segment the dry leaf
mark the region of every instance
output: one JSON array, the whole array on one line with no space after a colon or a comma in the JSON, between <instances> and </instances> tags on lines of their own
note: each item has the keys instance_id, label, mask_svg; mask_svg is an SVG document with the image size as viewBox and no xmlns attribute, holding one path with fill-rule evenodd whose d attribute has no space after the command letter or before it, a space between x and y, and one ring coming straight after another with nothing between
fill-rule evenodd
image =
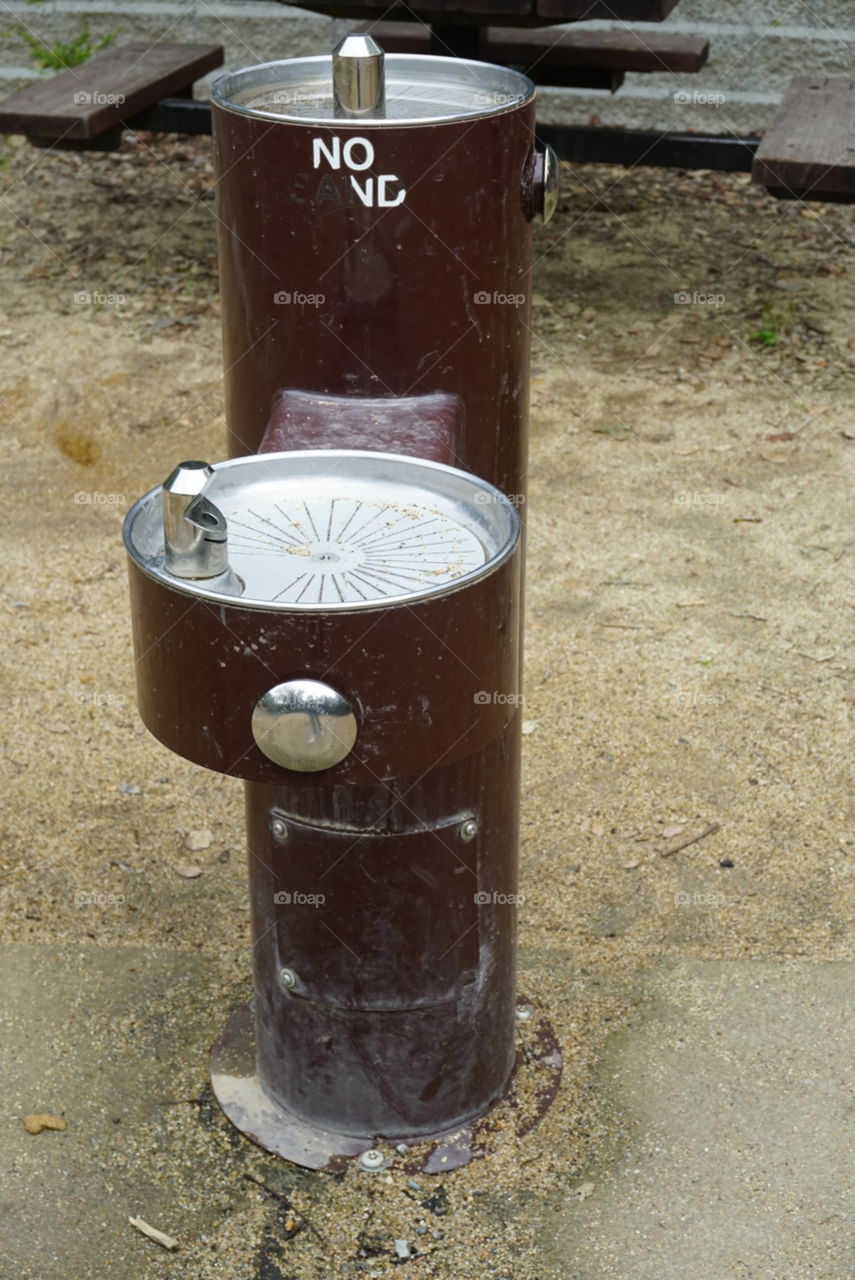
<instances>
[{"instance_id":1,"label":"dry leaf","mask_svg":"<svg viewBox=\"0 0 855 1280\"><path fill-rule=\"evenodd\" d=\"M667 839L673 838L682 834L684 830L684 824L678 824L665 827L660 835Z\"/></svg>"},{"instance_id":2,"label":"dry leaf","mask_svg":"<svg viewBox=\"0 0 855 1280\"><path fill-rule=\"evenodd\" d=\"M67 1123L64 1118L52 1114L43 1113L39 1114L31 1114L24 1117L23 1123L27 1133L37 1134L46 1129L61 1131L67 1130Z\"/></svg>"},{"instance_id":3,"label":"dry leaf","mask_svg":"<svg viewBox=\"0 0 855 1280\"><path fill-rule=\"evenodd\" d=\"M623 869L627 870L631 870L636 868L640 865L641 859L636 859L623 864Z\"/></svg>"},{"instance_id":4,"label":"dry leaf","mask_svg":"<svg viewBox=\"0 0 855 1280\"><path fill-rule=\"evenodd\" d=\"M572 1195L579 1200L584 1200L591 1196L595 1189L595 1183L591 1182L585 1182L573 1190Z\"/></svg>"},{"instance_id":5,"label":"dry leaf","mask_svg":"<svg viewBox=\"0 0 855 1280\"><path fill-rule=\"evenodd\" d=\"M183 878L192 879L197 878L203 874L202 868L194 864L178 864L175 868L176 873Z\"/></svg>"}]
</instances>

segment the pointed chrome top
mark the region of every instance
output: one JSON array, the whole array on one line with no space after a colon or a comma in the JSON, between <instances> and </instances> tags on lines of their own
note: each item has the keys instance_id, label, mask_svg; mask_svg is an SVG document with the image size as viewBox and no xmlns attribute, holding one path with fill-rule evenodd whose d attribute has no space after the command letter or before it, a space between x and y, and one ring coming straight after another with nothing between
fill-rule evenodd
<instances>
[{"instance_id":1,"label":"pointed chrome top","mask_svg":"<svg viewBox=\"0 0 855 1280\"><path fill-rule=\"evenodd\" d=\"M344 37L336 47L332 55L333 93L335 114L341 117L383 116L385 106L385 95L384 52L370 35L353 34Z\"/></svg>"}]
</instances>

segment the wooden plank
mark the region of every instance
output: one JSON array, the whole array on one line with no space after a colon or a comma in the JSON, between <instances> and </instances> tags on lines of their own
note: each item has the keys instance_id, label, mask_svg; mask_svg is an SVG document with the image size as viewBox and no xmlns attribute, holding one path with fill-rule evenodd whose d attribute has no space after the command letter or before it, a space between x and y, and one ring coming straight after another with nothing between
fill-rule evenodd
<instances>
[{"instance_id":1,"label":"wooden plank","mask_svg":"<svg viewBox=\"0 0 855 1280\"><path fill-rule=\"evenodd\" d=\"M653 23L663 21L676 6L679 0L417 0L413 3L395 0L305 0L298 7L336 17L356 20L365 18L372 19L381 14L384 20L405 21L416 19L426 23L458 23L493 24L507 26L538 26L595 19Z\"/></svg>"},{"instance_id":2,"label":"wooden plank","mask_svg":"<svg viewBox=\"0 0 855 1280\"><path fill-rule=\"evenodd\" d=\"M33 83L0 103L0 133L20 133L43 138L77 140L89 138L106 130L160 99L178 93L223 62L223 46L182 43L162 43L153 45L145 41L135 41L99 54L77 67Z\"/></svg>"},{"instance_id":3,"label":"wooden plank","mask_svg":"<svg viewBox=\"0 0 855 1280\"><path fill-rule=\"evenodd\" d=\"M536 8L538 15L554 22L573 22L591 20L607 20L630 22L655 23L663 21L676 6L679 0L537 0Z\"/></svg>"},{"instance_id":4,"label":"wooden plank","mask_svg":"<svg viewBox=\"0 0 855 1280\"><path fill-rule=\"evenodd\" d=\"M535 68L540 83L553 83L545 73L553 69L578 68L605 70L648 72L697 72L705 65L709 52L709 42L704 38L661 33L654 30L642 32L631 30L599 32L551 29L524 30L490 26L483 33L474 56L489 62ZM424 24L381 22L371 26L371 33L387 52L428 53L430 46L430 31Z\"/></svg>"},{"instance_id":5,"label":"wooden plank","mask_svg":"<svg viewBox=\"0 0 855 1280\"><path fill-rule=\"evenodd\" d=\"M752 180L773 190L776 194L815 198L855 198L855 80L847 78L831 78L808 76L794 78L788 86L779 111L759 146L752 168Z\"/></svg>"},{"instance_id":6,"label":"wooden plank","mask_svg":"<svg viewBox=\"0 0 855 1280\"><path fill-rule=\"evenodd\" d=\"M566 31L560 34L548 28L535 31L504 30L500 28L491 28L488 33L488 45L492 60L506 63L542 60L552 67L591 67L629 72L697 72L706 63L709 52L709 42L703 38L633 30L595 32L578 30Z\"/></svg>"},{"instance_id":7,"label":"wooden plank","mask_svg":"<svg viewBox=\"0 0 855 1280\"><path fill-rule=\"evenodd\" d=\"M535 0L418 0L413 8L404 0L399 3L395 0L307 0L298 7L332 16L353 20L381 18L396 21L411 21L415 19L428 23L445 24L485 25L492 20L511 25L536 23L540 22L535 11Z\"/></svg>"}]
</instances>

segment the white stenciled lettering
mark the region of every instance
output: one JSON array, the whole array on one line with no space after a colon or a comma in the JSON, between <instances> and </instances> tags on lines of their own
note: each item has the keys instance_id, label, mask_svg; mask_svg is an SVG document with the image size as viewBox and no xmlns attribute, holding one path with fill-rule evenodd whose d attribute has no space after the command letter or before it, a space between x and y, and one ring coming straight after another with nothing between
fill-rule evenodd
<instances>
[{"instance_id":1,"label":"white stenciled lettering","mask_svg":"<svg viewBox=\"0 0 855 1280\"><path fill-rule=\"evenodd\" d=\"M352 137L344 144L343 151L344 161L348 168L358 171L368 170L374 161L374 148L370 141L362 137ZM355 153L358 149L362 151L362 160L358 163Z\"/></svg>"},{"instance_id":2,"label":"white stenciled lettering","mask_svg":"<svg viewBox=\"0 0 855 1280\"><path fill-rule=\"evenodd\" d=\"M350 183L353 191L365 207L391 208L401 205L406 197L407 191L396 174L383 174L356 179L355 173L363 173L373 165L375 158L374 146L369 139L361 136L349 137L343 144L340 136L334 135L327 139L316 137L312 139L312 164L314 169L325 167L338 171L343 166L350 171ZM324 178L315 199L327 198L322 189Z\"/></svg>"},{"instance_id":3,"label":"white stenciled lettering","mask_svg":"<svg viewBox=\"0 0 855 1280\"><path fill-rule=\"evenodd\" d=\"M388 185L399 181L397 175L384 174L379 176L378 181L378 205L381 207L395 207L401 204L404 200L406 196L406 189L402 187L395 196L391 196L388 191Z\"/></svg>"},{"instance_id":4,"label":"white stenciled lettering","mask_svg":"<svg viewBox=\"0 0 855 1280\"><path fill-rule=\"evenodd\" d=\"M371 176L364 179L364 185L360 186L359 180L352 174L350 180L353 189L363 204L367 207L372 207L374 203L374 180Z\"/></svg>"},{"instance_id":5,"label":"white stenciled lettering","mask_svg":"<svg viewBox=\"0 0 855 1280\"><path fill-rule=\"evenodd\" d=\"M321 164L321 158L324 157L331 168L339 170L341 163L341 140L338 136L331 138L331 147L323 139L317 137L313 139L313 168L318 169Z\"/></svg>"}]
</instances>

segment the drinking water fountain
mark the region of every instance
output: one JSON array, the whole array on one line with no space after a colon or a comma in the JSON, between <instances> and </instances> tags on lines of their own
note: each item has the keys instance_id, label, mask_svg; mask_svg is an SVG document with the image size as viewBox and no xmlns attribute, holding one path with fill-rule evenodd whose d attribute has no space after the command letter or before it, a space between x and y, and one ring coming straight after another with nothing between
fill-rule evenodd
<instances>
[{"instance_id":1,"label":"drinking water fountain","mask_svg":"<svg viewBox=\"0 0 855 1280\"><path fill-rule=\"evenodd\" d=\"M555 207L555 161L534 140L533 86L516 71L453 59L383 54L369 37L346 37L332 56L275 62L225 75L213 89L230 458L216 463L186 460L133 506L125 521L139 705L147 729L175 754L245 782L255 999L232 1014L211 1055L212 1084L222 1108L239 1129L267 1149L307 1167L331 1169L354 1157L367 1169L384 1166L381 1142L418 1146L421 1169L443 1172L489 1150L483 1120L501 1099L526 1091L523 1126L534 1124L557 1090L562 1058L546 1017L516 994L517 853L521 710L522 504L525 475L531 218Z\"/></svg>"}]
</instances>

